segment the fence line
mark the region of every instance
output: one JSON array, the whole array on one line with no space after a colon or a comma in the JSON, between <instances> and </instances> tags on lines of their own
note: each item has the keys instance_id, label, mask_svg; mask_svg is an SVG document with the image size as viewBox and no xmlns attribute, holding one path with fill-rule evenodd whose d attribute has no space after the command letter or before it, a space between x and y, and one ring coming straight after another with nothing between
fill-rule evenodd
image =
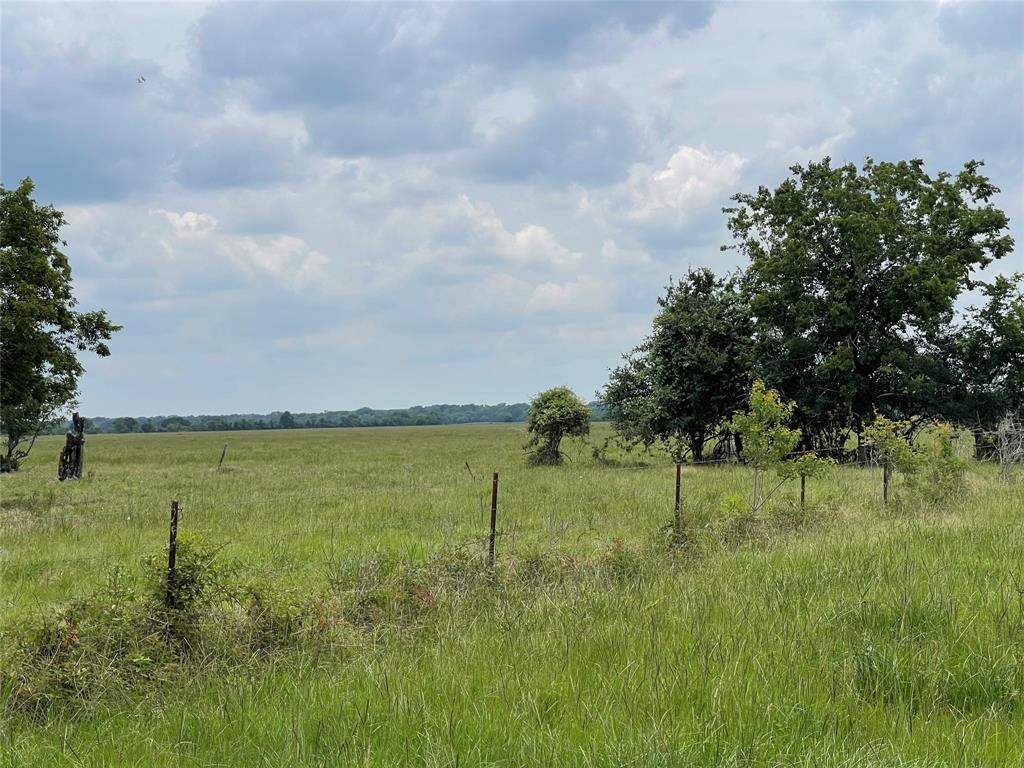
<instances>
[{"instance_id":1,"label":"fence line","mask_svg":"<svg viewBox=\"0 0 1024 768\"><path fill-rule=\"evenodd\" d=\"M24 559L0 555L0 568L16 567L30 568L45 567L57 564L68 565L109 561L118 556L109 553L95 555L79 555L63 557ZM491 526L489 532L478 536L466 537L459 546L468 546L474 543L486 544L488 549L487 561L493 563L495 538L505 535L497 530L496 523L498 472L492 478ZM336 523L328 527L270 533L278 543L283 539L292 540L302 537L321 538L328 534L332 541L338 527ZM732 458L675 464L677 476L674 518L677 522L680 514L680 487L679 470L684 466L694 467L729 464L739 467L748 467ZM279 564L272 566L279 570L293 570L308 569L314 566L337 565L338 557L332 557L322 561L305 560L300 564ZM884 466L870 459L839 464L843 467L867 467L877 468ZM884 503L888 501L887 477L882 482L887 486L883 492ZM806 455L817 451L794 451L789 455ZM486 478L479 478L478 483L486 482ZM801 497L806 489L802 482ZM480 502L487 498L485 493ZM172 512L172 526L175 517ZM169 562L169 570L174 566Z\"/></svg>"}]
</instances>

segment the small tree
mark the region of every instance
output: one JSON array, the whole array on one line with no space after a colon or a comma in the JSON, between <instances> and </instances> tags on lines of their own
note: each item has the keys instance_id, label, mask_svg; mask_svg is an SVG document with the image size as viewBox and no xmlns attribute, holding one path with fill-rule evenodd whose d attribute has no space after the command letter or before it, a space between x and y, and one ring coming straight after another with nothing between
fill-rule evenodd
<instances>
[{"instance_id":1,"label":"small tree","mask_svg":"<svg viewBox=\"0 0 1024 768\"><path fill-rule=\"evenodd\" d=\"M905 475L910 475L916 472L918 455L906 436L913 432L909 421L892 420L876 413L875 418L864 432L865 442L872 447L876 458L884 465L888 465L890 469Z\"/></svg>"},{"instance_id":2,"label":"small tree","mask_svg":"<svg viewBox=\"0 0 1024 768\"><path fill-rule=\"evenodd\" d=\"M702 461L704 445L742 403L750 383L752 325L748 306L735 278L719 279L707 268L689 272L685 278L668 285L648 338L626 358L623 365L612 371L608 384L599 396L617 434L628 442L648 447L657 441L663 444L677 462L682 460L688 451L695 461Z\"/></svg>"},{"instance_id":3,"label":"small tree","mask_svg":"<svg viewBox=\"0 0 1024 768\"><path fill-rule=\"evenodd\" d=\"M84 370L76 352L91 351L102 357L110 354L106 342L119 327L109 322L104 311L75 312L76 300L73 296L71 266L61 250L60 228L66 223L63 214L51 206L39 206L31 196L35 185L27 178L15 189L0 188L0 380L0 431L5 437L0 459L0 472L15 471L33 446L36 437L58 414L76 401L79 378Z\"/></svg>"},{"instance_id":4,"label":"small tree","mask_svg":"<svg viewBox=\"0 0 1024 768\"><path fill-rule=\"evenodd\" d=\"M564 437L584 437L589 434L591 414L589 409L571 389L561 386L540 393L532 400L527 420L527 431L531 437L525 446L531 463L539 465L556 465L561 463L560 443Z\"/></svg>"},{"instance_id":5,"label":"small tree","mask_svg":"<svg viewBox=\"0 0 1024 768\"><path fill-rule=\"evenodd\" d=\"M957 452L952 428L947 422L936 421L928 432L928 441L919 449L920 457L920 470L913 478L916 482L915 487L920 496L933 505L944 504L957 498L964 491L967 463Z\"/></svg>"},{"instance_id":6,"label":"small tree","mask_svg":"<svg viewBox=\"0 0 1024 768\"><path fill-rule=\"evenodd\" d=\"M912 445L906 437L909 431L908 422L889 419L878 414L864 433L867 443L873 447L876 455L886 468L905 477L909 489L921 500L933 505L941 505L963 492L966 463L956 452L951 428L944 422L936 422L927 434L927 442L923 445Z\"/></svg>"},{"instance_id":7,"label":"small tree","mask_svg":"<svg viewBox=\"0 0 1024 768\"><path fill-rule=\"evenodd\" d=\"M754 470L751 510L755 514L773 494L789 479L814 476L826 468L833 462L810 454L790 456L802 438L800 431L788 426L793 417L795 403L782 399L777 391L767 388L762 380L756 380L752 385L747 412L736 412L728 428L743 438L742 457ZM767 493L764 488L764 475L771 470L780 482Z\"/></svg>"}]
</instances>

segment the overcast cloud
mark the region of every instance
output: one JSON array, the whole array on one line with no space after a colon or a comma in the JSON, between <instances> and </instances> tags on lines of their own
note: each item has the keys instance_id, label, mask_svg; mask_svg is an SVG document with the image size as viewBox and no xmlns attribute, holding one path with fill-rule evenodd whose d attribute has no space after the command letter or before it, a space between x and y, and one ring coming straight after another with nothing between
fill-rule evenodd
<instances>
[{"instance_id":1,"label":"overcast cloud","mask_svg":"<svg viewBox=\"0 0 1024 768\"><path fill-rule=\"evenodd\" d=\"M65 236L83 308L103 307L123 327L108 359L88 359L81 406L89 415L131 415L396 407L424 403L520 401L563 382L589 399L624 352L641 341L667 278L703 264L725 272L739 263L718 249L725 241L723 207L731 194L782 181L789 165L830 155L837 161L923 157L930 171L955 170L968 158L984 159L1021 243L1024 206L1024 3L750 4L728 3L222 4L2 3L2 181L11 186L28 174L37 182L37 199L65 210L69 223ZM1019 252L999 270L1024 269Z\"/></svg>"}]
</instances>

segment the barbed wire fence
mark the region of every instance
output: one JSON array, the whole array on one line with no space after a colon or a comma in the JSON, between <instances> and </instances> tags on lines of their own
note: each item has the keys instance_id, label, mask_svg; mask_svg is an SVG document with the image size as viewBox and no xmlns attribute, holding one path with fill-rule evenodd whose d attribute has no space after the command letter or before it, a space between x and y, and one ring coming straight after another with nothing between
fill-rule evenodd
<instances>
[{"instance_id":1,"label":"barbed wire fence","mask_svg":"<svg viewBox=\"0 0 1024 768\"><path fill-rule=\"evenodd\" d=\"M268 533L273 542L268 552L270 562L251 563L255 569L287 572L332 567L338 564L337 546L338 522L326 526ZM477 547L487 550L486 559L489 566L493 566L496 558L496 542L505 539L514 541L518 528L514 518L498 528L498 472L491 477L478 477L469 470L472 484L481 486L479 492L473 492L474 507L478 506L479 534L454 537L454 531L446 532L445 539L452 546L460 548ZM55 566L67 567L103 563L111 565L123 564L127 560L144 557L124 551L109 551L97 554L26 558L14 555L8 549L0 549L0 571L13 569L43 572ZM683 480L688 474L681 470L723 466L744 467L734 457L690 462L676 462L672 464L676 480L674 492L673 519L677 527L682 525L681 506L685 497ZM314 559L305 557L297 563L280 562L281 558L294 558L294 549L286 544L299 539L321 540L326 542L322 557ZM883 464L873 458L841 463L842 468L862 468L879 469ZM812 449L791 452L790 457L821 453ZM806 478L801 477L800 497L802 503L806 494ZM486 526L490 510L490 528ZM488 496L492 502L488 511Z\"/></svg>"}]
</instances>

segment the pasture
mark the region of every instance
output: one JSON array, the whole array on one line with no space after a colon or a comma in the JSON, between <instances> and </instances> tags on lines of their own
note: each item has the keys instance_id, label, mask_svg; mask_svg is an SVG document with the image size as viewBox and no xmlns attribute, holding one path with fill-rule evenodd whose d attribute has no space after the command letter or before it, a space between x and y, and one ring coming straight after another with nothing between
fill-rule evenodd
<instances>
[{"instance_id":1,"label":"pasture","mask_svg":"<svg viewBox=\"0 0 1024 768\"><path fill-rule=\"evenodd\" d=\"M684 541L673 549L663 527L672 520L674 469L663 455L623 457L604 465L580 447L562 467L527 467L522 425L89 436L82 481L58 483L54 477L60 438L41 438L22 472L2 477L0 517L0 663L4 663L0 733L0 765L235 766L973 766L1024 765L1024 483L1003 480L992 466L971 466L965 493L932 508L907 497L883 509L880 469L842 467L808 483L808 507L799 508L797 482L783 488L757 516L742 511L750 492L750 471L737 465L684 468L682 483ZM157 658L136 614L122 612L112 594L140 606L147 598L145 556L165 557L169 501L181 502L181 529L214 549L226 588L196 616L189 647ZM492 469L501 471L496 567L489 573L484 560ZM54 691L18 677L59 657L68 667ZM40 651L55 626L77 650ZM94 640L107 620L128 651ZM89 607L71 631L64 610L77 601ZM223 443L229 443L223 472L214 471Z\"/></svg>"}]
</instances>

